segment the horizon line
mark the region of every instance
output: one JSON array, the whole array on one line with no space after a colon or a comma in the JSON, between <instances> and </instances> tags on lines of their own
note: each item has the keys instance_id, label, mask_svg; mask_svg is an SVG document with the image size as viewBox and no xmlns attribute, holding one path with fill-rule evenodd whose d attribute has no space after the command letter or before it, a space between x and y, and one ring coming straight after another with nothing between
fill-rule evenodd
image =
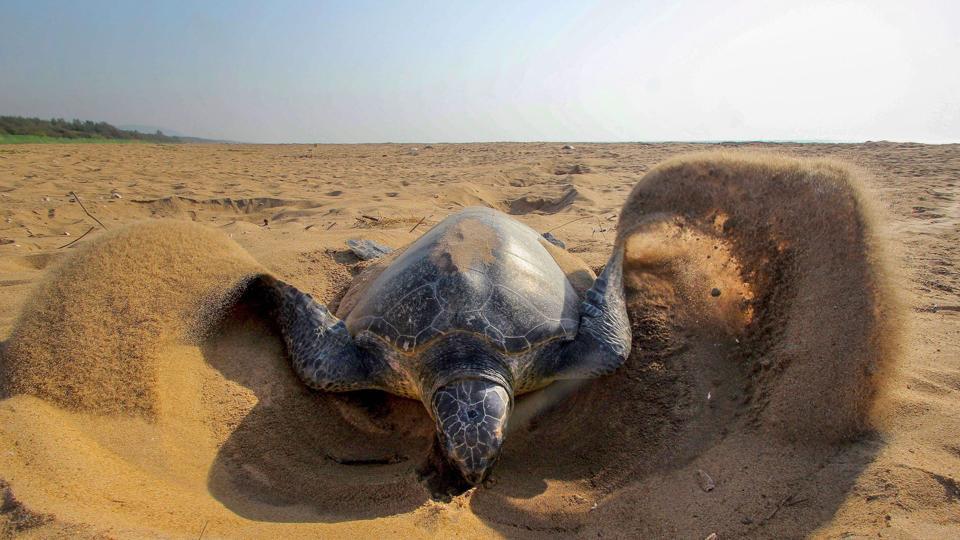
<instances>
[{"instance_id":1,"label":"horizon line","mask_svg":"<svg viewBox=\"0 0 960 540\"><path fill-rule=\"evenodd\" d=\"M208 139L204 137L188 136L180 136L189 138L210 140L215 143L230 144L265 145L418 145L425 146L429 145L500 144L580 144L584 145L601 144L760 144L902 144L943 145L960 144L960 140L954 141L926 141L886 139L847 140L821 139L718 139L696 140L669 139L659 140L582 140L563 139L549 140L497 140L475 141L376 141L354 142L255 142Z\"/></svg>"}]
</instances>

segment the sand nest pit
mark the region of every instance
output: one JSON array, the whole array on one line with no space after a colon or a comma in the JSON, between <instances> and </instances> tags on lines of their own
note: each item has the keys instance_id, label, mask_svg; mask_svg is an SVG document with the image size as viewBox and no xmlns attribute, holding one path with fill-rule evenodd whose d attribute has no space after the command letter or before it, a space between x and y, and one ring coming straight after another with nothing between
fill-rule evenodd
<instances>
[{"instance_id":1,"label":"sand nest pit","mask_svg":"<svg viewBox=\"0 0 960 540\"><path fill-rule=\"evenodd\" d=\"M227 307L260 267L228 239L195 225L165 222L118 231L71 258L41 286L6 347L3 366L7 395L19 394L0 403L0 465L12 489L27 507L65 522L109 524L116 531L196 536L206 520L215 535L411 534L518 535L610 533L702 537L717 529L731 534L800 535L831 517L875 447L846 441L869 428L871 404L897 342L897 308L888 286L867 200L850 170L823 161L804 162L768 156L711 154L668 161L645 176L633 190L621 216L617 242L623 243L635 350L623 368L603 379L558 383L518 399L502 457L488 486L459 495L443 492L429 458L433 425L420 403L377 392L326 394L308 391L289 370L280 341L251 295ZM771 506L793 492L816 491L817 502L795 507L790 522L772 520ZM346 283L329 286L329 302ZM748 524L740 516L759 516Z\"/></svg>"}]
</instances>

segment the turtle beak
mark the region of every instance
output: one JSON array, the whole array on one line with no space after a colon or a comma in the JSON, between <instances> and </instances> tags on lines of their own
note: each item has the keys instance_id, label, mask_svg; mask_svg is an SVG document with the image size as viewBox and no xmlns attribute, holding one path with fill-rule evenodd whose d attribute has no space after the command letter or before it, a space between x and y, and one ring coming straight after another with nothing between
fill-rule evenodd
<instances>
[{"instance_id":1,"label":"turtle beak","mask_svg":"<svg viewBox=\"0 0 960 540\"><path fill-rule=\"evenodd\" d=\"M466 481L474 486L483 481L499 457L507 421L510 413L510 397L506 388L499 384L481 379L464 379L442 386L434 394L431 401L433 415L437 423L439 441L447 459L458 468Z\"/></svg>"}]
</instances>

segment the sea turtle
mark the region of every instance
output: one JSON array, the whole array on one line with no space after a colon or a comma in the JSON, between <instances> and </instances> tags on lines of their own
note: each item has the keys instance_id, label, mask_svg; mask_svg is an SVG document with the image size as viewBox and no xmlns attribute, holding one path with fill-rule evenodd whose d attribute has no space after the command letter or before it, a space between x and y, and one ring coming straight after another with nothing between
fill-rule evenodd
<instances>
[{"instance_id":1,"label":"sea turtle","mask_svg":"<svg viewBox=\"0 0 960 540\"><path fill-rule=\"evenodd\" d=\"M364 389L378 389L422 401L435 423L442 452L471 485L481 483L499 456L515 395L541 388L554 380L593 377L615 371L630 354L631 338L622 285L623 247L617 247L602 273L581 297L550 251L551 246L534 230L490 208L467 208L446 218L380 268L378 274L354 281L335 317L328 309L294 287L270 276L260 276L258 286L269 298L293 368L305 385L318 390L337 392Z\"/></svg>"}]
</instances>

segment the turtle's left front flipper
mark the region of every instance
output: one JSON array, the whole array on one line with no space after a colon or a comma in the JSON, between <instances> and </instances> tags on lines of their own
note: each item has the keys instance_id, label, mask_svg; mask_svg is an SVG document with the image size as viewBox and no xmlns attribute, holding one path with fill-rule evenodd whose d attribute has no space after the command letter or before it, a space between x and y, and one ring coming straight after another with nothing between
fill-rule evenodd
<instances>
[{"instance_id":1,"label":"turtle's left front flipper","mask_svg":"<svg viewBox=\"0 0 960 540\"><path fill-rule=\"evenodd\" d=\"M562 379L592 378L613 372L622 365L630 354L632 337L623 284L623 270L624 248L621 241L615 248L603 271L586 294L586 298L581 305L580 322L576 338L566 344L552 369L551 378Z\"/></svg>"},{"instance_id":2,"label":"turtle's left front flipper","mask_svg":"<svg viewBox=\"0 0 960 540\"><path fill-rule=\"evenodd\" d=\"M250 288L269 307L270 315L275 321L282 335L292 366L299 377L307 386L318 390L338 392L364 389L379 388L384 366L379 360L356 346L344 323L333 315L325 306L315 301L311 296L284 282L268 275L261 275L251 283Z\"/></svg>"}]
</instances>

